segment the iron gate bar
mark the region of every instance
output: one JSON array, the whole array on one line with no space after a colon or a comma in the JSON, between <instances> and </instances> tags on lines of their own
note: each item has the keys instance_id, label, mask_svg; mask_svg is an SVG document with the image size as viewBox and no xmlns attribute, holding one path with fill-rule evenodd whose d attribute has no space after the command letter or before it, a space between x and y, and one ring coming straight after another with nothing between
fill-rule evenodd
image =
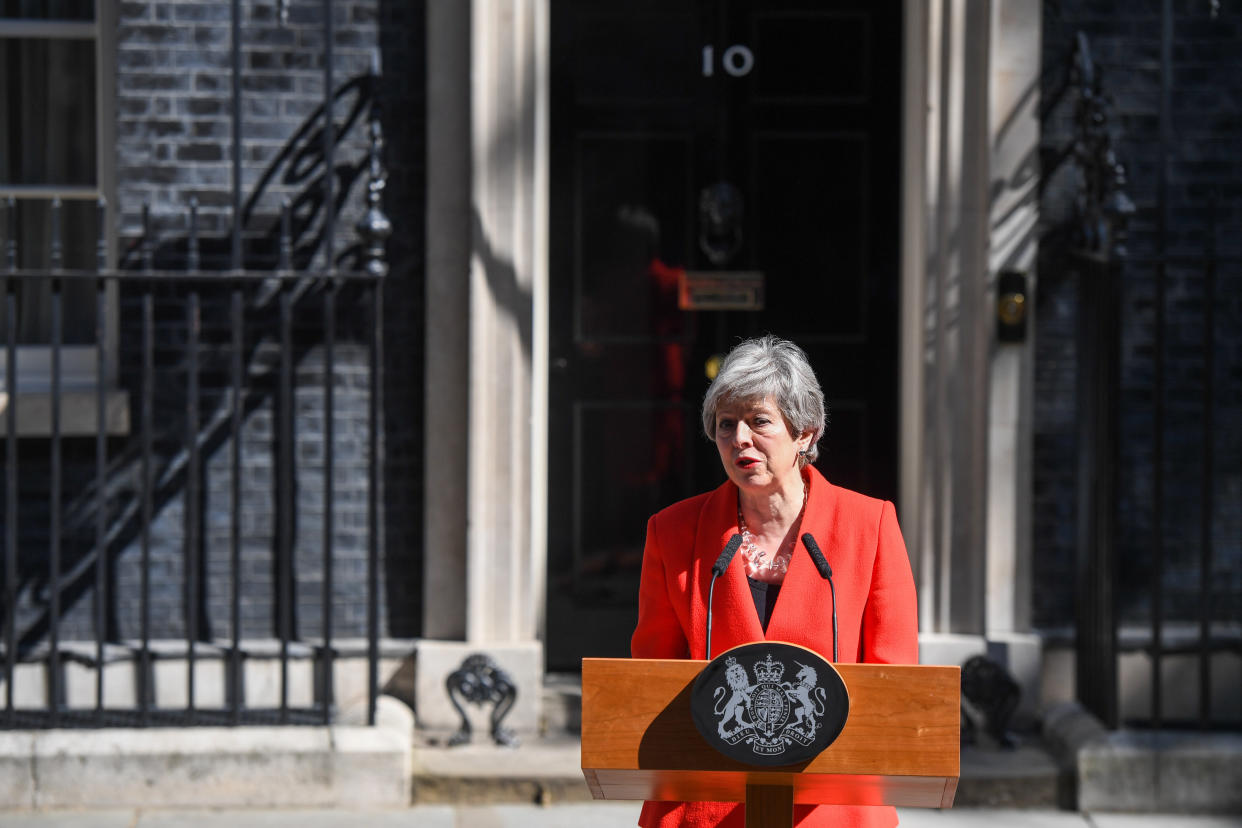
<instances>
[{"instance_id":1,"label":"iron gate bar","mask_svg":"<svg viewBox=\"0 0 1242 828\"><path fill-rule=\"evenodd\" d=\"M140 603L140 694L139 706L142 726L149 726L153 691L153 673L150 644L150 605L151 527L154 515L152 484L152 465L154 424L154 363L155 337L154 299L150 281L148 283L142 301L143 355L141 405L142 413L141 461L142 497ZM143 215L145 248L143 257L144 271L150 274L152 262L149 209L144 204Z\"/></svg>"},{"instance_id":2,"label":"iron gate bar","mask_svg":"<svg viewBox=\"0 0 1242 828\"><path fill-rule=\"evenodd\" d=\"M96 312L95 316L96 368L95 406L96 410L95 449L95 493L96 499L95 542L97 549L104 549L106 542L106 444L107 426L105 405L106 401L106 372L105 359L107 327L106 282L98 278L96 286ZM96 710L102 712L104 705L104 648L108 633L106 621L108 591L106 587L106 555L97 555L95 562L95 592L94 596L96 645Z\"/></svg>"},{"instance_id":3,"label":"iron gate bar","mask_svg":"<svg viewBox=\"0 0 1242 828\"><path fill-rule=\"evenodd\" d=\"M334 360L337 282L330 278L323 296L323 319L324 335L323 358L323 378L324 410L323 414L324 474L323 490L322 607L323 640L322 659L322 699L324 724L330 723L333 706L334 665L332 643L333 628L332 617L333 567L332 553L334 529L334 381L335 369Z\"/></svg>"},{"instance_id":4,"label":"iron gate bar","mask_svg":"<svg viewBox=\"0 0 1242 828\"><path fill-rule=\"evenodd\" d=\"M6 362L5 382L7 395L5 408L6 428L5 577L6 612L5 625L6 636L5 683L7 720L9 728L14 726L14 680L16 668L17 582L17 533L19 513L17 496L18 462L16 451L17 420L16 415L17 384L16 333L17 320L15 280L5 278L4 282L6 338L5 348ZM14 262L14 235L10 232L8 260L10 267ZM13 227L14 200L10 197L7 204L11 231Z\"/></svg>"},{"instance_id":5,"label":"iron gate bar","mask_svg":"<svg viewBox=\"0 0 1242 828\"><path fill-rule=\"evenodd\" d=\"M384 280L377 279L372 297L372 335L369 378L368 441L368 469L369 473L368 500L367 627L368 633L368 725L375 725L378 690L378 603L379 599L378 578L379 538L378 494L381 483L379 472L379 444L378 429L380 424L381 398L383 386L380 375L383 365L383 294Z\"/></svg>"},{"instance_id":6,"label":"iron gate bar","mask_svg":"<svg viewBox=\"0 0 1242 828\"><path fill-rule=\"evenodd\" d=\"M189 226L187 242L187 270L191 272L197 272L201 270L201 260L199 238L198 213L199 202L196 196L191 196L189 200Z\"/></svg>"},{"instance_id":7,"label":"iron gate bar","mask_svg":"<svg viewBox=\"0 0 1242 828\"><path fill-rule=\"evenodd\" d=\"M50 206L50 223L51 227L49 251L49 270L54 273L63 269L62 211L63 207L60 197L53 197Z\"/></svg>"},{"instance_id":8,"label":"iron gate bar","mask_svg":"<svg viewBox=\"0 0 1242 828\"><path fill-rule=\"evenodd\" d=\"M241 109L242 99L241 76L241 17L240 0L231 0L231 55L232 105L231 122L232 130L232 198L231 257L231 270L241 270L243 266L241 236L242 210L242 122Z\"/></svg>"},{"instance_id":9,"label":"iron gate bar","mask_svg":"<svg viewBox=\"0 0 1242 828\"><path fill-rule=\"evenodd\" d=\"M1201 494L1200 625L1199 675L1200 683L1200 729L1208 730L1211 708L1211 666L1210 625L1213 611L1211 573L1214 554L1212 523L1214 508L1214 385L1215 363L1214 355L1215 333L1215 266L1214 257L1216 225L1216 194L1214 190L1209 198L1209 211L1204 268L1203 372L1202 405L1202 446L1203 454Z\"/></svg>"},{"instance_id":10,"label":"iron gate bar","mask_svg":"<svg viewBox=\"0 0 1242 828\"><path fill-rule=\"evenodd\" d=\"M5 673L6 719L9 727L14 726L14 678L16 670L16 631L17 617L16 604L18 503L17 499L18 461L16 453L16 402L18 387L17 383L16 334L17 319L16 306L16 280L6 278L4 282L6 337L5 349L6 367L5 377L6 395L6 501L5 505L6 645ZM16 200L10 196L5 199L7 236L5 247L6 271L16 271Z\"/></svg>"},{"instance_id":11,"label":"iron gate bar","mask_svg":"<svg viewBox=\"0 0 1242 828\"><path fill-rule=\"evenodd\" d=\"M280 653L280 721L287 724L289 709L289 641L293 631L294 620L292 603L293 599L292 510L293 465L296 461L296 453L293 449L293 421L292 366L291 362L292 342L292 326L291 287L287 282L282 287L279 300L281 352L279 370L278 439L278 518L279 522L278 567L280 598L279 621Z\"/></svg>"},{"instance_id":12,"label":"iron gate bar","mask_svg":"<svg viewBox=\"0 0 1242 828\"><path fill-rule=\"evenodd\" d=\"M325 228L324 239L325 267L329 273L335 271L335 208L334 189L335 179L334 156L335 128L334 119L333 70L334 54L333 45L334 31L333 8L332 0L321 0L324 20L324 126L323 135L325 167L324 182L325 194Z\"/></svg>"},{"instance_id":13,"label":"iron gate bar","mask_svg":"<svg viewBox=\"0 0 1242 828\"><path fill-rule=\"evenodd\" d=\"M230 513L230 619L232 646L230 654L231 674L230 722L235 725L239 724L243 689L241 679L241 553L241 505L242 497L241 476L242 462L241 447L243 418L242 413L243 352L244 347L242 294L238 283L234 282L230 294L231 357L231 386Z\"/></svg>"},{"instance_id":14,"label":"iron gate bar","mask_svg":"<svg viewBox=\"0 0 1242 828\"><path fill-rule=\"evenodd\" d=\"M282 199L279 250L278 269L282 271L288 271L292 269L291 213L291 202L287 197Z\"/></svg>"},{"instance_id":15,"label":"iron gate bar","mask_svg":"<svg viewBox=\"0 0 1242 828\"><path fill-rule=\"evenodd\" d=\"M50 417L51 431L50 452L51 456L50 529L51 537L49 561L51 653L48 672L50 701L53 727L58 724L62 698L61 663L59 650L60 596L59 584L61 565L61 530L60 523L61 501L61 465L60 410L62 324L61 279L53 277L51 281L52 296L51 311L51 406ZM58 212L58 201L53 201L53 216ZM53 220L54 237L57 222Z\"/></svg>"},{"instance_id":16,"label":"iron gate bar","mask_svg":"<svg viewBox=\"0 0 1242 828\"><path fill-rule=\"evenodd\" d=\"M106 281L101 278L96 280L96 306L95 329L96 353L96 386L95 391L96 413L95 445L96 477L96 507L95 540L97 548L103 549L106 542L106 529L105 512L107 499L105 487L106 439L107 434L105 380L107 375L105 359L107 328ZM96 558L95 615L96 639L96 710L102 712L104 705L104 643L108 633L106 625L107 599L105 556L101 555ZM96 202L97 231L96 244L96 270L107 267L106 203L102 195Z\"/></svg>"},{"instance_id":17,"label":"iron gate bar","mask_svg":"<svg viewBox=\"0 0 1242 828\"><path fill-rule=\"evenodd\" d=\"M196 669L199 613L200 513L199 396L199 342L201 318L200 297L197 288L192 288L187 298L186 317L187 330L186 357L187 386L185 405L185 449L188 453L184 497L184 581L186 593L185 627L187 654L187 709L192 712L196 709ZM193 203L190 242L192 251L196 249Z\"/></svg>"},{"instance_id":18,"label":"iron gate bar","mask_svg":"<svg viewBox=\"0 0 1242 828\"><path fill-rule=\"evenodd\" d=\"M1153 384L1153 443L1152 540L1153 544L1151 674L1152 702L1151 706L1152 728L1160 729L1163 717L1162 669L1163 625L1163 586L1165 571L1164 536L1164 482L1163 478L1165 409L1164 346L1168 240L1167 215L1168 180L1168 148L1171 141L1171 113L1172 21L1172 0L1162 0L1161 18L1159 132L1157 159L1157 202L1156 241L1159 259L1155 270Z\"/></svg>"}]
</instances>

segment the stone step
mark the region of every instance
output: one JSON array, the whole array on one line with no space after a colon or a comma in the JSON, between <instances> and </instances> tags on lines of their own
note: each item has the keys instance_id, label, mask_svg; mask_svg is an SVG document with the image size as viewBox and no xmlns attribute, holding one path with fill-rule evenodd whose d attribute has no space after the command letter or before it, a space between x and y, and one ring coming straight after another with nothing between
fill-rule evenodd
<instances>
[{"instance_id":1,"label":"stone step","mask_svg":"<svg viewBox=\"0 0 1242 828\"><path fill-rule=\"evenodd\" d=\"M531 740L509 748L478 742L451 748L426 745L416 746L413 755L412 800L414 804L493 803L536 803L545 805L593 800L580 768L581 745L576 738L562 736Z\"/></svg>"},{"instance_id":2,"label":"stone step","mask_svg":"<svg viewBox=\"0 0 1242 828\"><path fill-rule=\"evenodd\" d=\"M960 777L955 800L955 807L1015 808L1025 809L1073 808L1072 774L1061 769L1049 751L1040 743L1029 743L1012 750L982 746L963 746L961 753Z\"/></svg>"}]
</instances>

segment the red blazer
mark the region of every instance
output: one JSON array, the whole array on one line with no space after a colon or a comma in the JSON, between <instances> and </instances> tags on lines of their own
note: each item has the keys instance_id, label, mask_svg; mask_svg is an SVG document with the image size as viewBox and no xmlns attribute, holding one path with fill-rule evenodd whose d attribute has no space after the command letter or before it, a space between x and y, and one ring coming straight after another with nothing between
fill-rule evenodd
<instances>
[{"instance_id":1,"label":"red blazer","mask_svg":"<svg viewBox=\"0 0 1242 828\"><path fill-rule=\"evenodd\" d=\"M917 605L910 565L892 504L837 487L808 466L808 498L799 534L812 533L832 568L837 600L839 662L915 664L918 660ZM737 527L738 492L734 483L727 482L715 490L677 503L654 515L648 522L639 596L639 617L630 647L634 658L706 658L705 628L712 565ZM713 656L744 643L767 640L785 641L811 648L832 660L832 603L830 591L799 539L765 635L740 560L735 560L716 582L713 604ZM743 828L745 810L737 803L646 802L638 823L647 828L707 827ZM894 808L869 806L800 806L795 806L795 824L802 828L843 827L890 828L898 822Z\"/></svg>"}]
</instances>

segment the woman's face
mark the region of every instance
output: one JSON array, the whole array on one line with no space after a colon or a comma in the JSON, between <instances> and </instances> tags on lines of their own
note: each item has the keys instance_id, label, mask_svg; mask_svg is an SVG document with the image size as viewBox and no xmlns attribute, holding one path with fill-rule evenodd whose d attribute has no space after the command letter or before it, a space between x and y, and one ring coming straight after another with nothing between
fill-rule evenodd
<instances>
[{"instance_id":1,"label":"woman's face","mask_svg":"<svg viewBox=\"0 0 1242 828\"><path fill-rule=\"evenodd\" d=\"M800 478L798 452L806 448L810 441L809 433L794 437L775 402L770 397L759 400L733 402L718 408L715 415L716 429L715 439L722 463L729 478L743 490L755 491L767 489Z\"/></svg>"}]
</instances>

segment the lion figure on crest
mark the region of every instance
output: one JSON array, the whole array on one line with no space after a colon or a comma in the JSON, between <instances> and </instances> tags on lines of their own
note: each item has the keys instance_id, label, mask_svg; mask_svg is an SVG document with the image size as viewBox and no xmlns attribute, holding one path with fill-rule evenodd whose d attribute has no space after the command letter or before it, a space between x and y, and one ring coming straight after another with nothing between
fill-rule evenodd
<instances>
[{"instance_id":1,"label":"lion figure on crest","mask_svg":"<svg viewBox=\"0 0 1242 828\"><path fill-rule=\"evenodd\" d=\"M727 738L740 729L748 729L753 726L743 718L752 691L745 669L730 657L727 663L725 675L726 681L732 691L727 701L722 703L721 699L726 695L725 687L717 687L713 696L715 703L714 713L721 717L718 724L718 732L722 739ZM732 721L738 726L732 730L725 728Z\"/></svg>"}]
</instances>

